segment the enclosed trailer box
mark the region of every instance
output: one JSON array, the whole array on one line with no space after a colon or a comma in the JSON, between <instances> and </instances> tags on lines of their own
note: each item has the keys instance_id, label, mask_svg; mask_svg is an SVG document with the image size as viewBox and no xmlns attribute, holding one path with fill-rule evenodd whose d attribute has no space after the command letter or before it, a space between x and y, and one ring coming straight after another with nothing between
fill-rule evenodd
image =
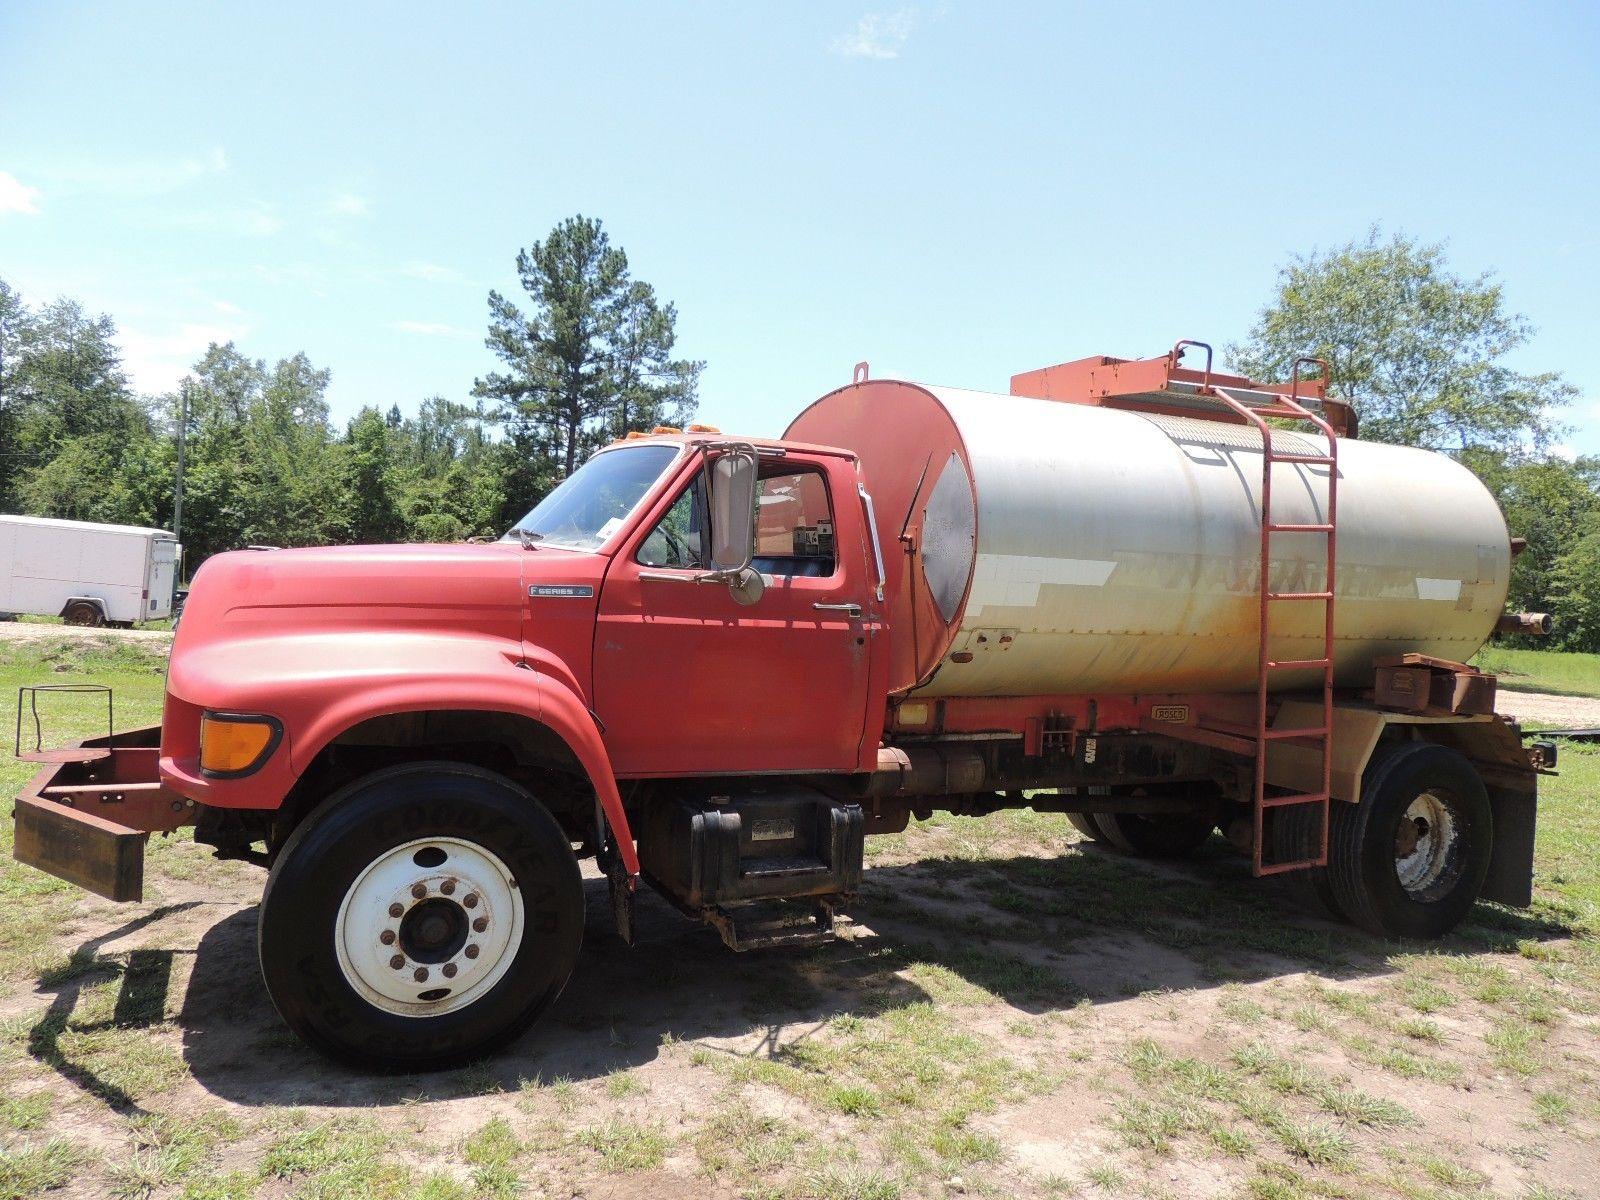
<instances>
[{"instance_id":1,"label":"enclosed trailer box","mask_svg":"<svg viewBox=\"0 0 1600 1200\"><path fill-rule=\"evenodd\" d=\"M159 529L0 514L0 613L60 616L75 625L125 624L163 619L171 615L181 548L173 534Z\"/></svg>"}]
</instances>

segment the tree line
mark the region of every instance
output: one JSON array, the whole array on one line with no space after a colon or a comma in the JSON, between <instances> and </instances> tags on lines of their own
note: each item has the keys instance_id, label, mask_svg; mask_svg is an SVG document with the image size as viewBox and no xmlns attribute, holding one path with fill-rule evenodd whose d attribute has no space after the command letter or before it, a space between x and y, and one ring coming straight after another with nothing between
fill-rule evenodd
<instances>
[{"instance_id":1,"label":"tree line","mask_svg":"<svg viewBox=\"0 0 1600 1200\"><path fill-rule=\"evenodd\" d=\"M232 343L211 345L172 393L138 395L122 368L113 321L67 298L31 307L0 278L0 511L172 528L180 423L185 412L183 537L191 570L212 553L247 546L459 540L501 534L596 447L631 430L684 421L694 414L700 363L674 358L676 309L631 275L624 251L612 245L600 222L579 216L563 222L516 260L528 308L491 292L488 343L503 365L475 382L463 399L429 396L410 417L397 405L363 408L340 427L331 419L327 398L331 374L300 352L272 363L250 357Z\"/></svg>"},{"instance_id":2,"label":"tree line","mask_svg":"<svg viewBox=\"0 0 1600 1200\"><path fill-rule=\"evenodd\" d=\"M184 529L191 567L215 552L244 546L452 540L500 534L599 446L631 430L682 424L694 414L701 363L675 357L677 309L632 273L598 221L577 215L516 256L521 300L490 292L485 345L498 362L458 398L426 397L414 416L367 406L338 428L327 410L329 374L300 353L268 365L231 344L211 345L173 394L138 396L121 369L112 321L67 299L31 308L0 279L0 511L171 527L178 424L187 403ZM1497 280L1454 274L1441 247L1375 232L1341 247L1290 259L1255 324L1227 354L1235 369L1258 379L1286 379L1295 359L1306 353L1330 361L1330 392L1355 406L1363 437L1439 450L1470 467L1498 498L1513 534L1529 543L1512 568L1510 607L1556 616L1555 647L1600 651L1600 458L1560 454L1564 412L1576 390L1556 373L1521 373L1506 364L1533 334L1527 319L1508 311Z\"/></svg>"}]
</instances>

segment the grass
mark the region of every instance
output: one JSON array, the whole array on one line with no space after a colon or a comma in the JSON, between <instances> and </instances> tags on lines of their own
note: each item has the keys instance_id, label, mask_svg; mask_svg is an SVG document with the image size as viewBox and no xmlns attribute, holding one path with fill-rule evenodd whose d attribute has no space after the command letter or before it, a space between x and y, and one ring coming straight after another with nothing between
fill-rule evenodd
<instances>
[{"instance_id":1,"label":"grass","mask_svg":"<svg viewBox=\"0 0 1600 1200\"><path fill-rule=\"evenodd\" d=\"M1493 646L1481 650L1471 663L1486 673L1497 675L1500 688L1584 697L1600 697L1600 654L1512 649Z\"/></svg>"}]
</instances>

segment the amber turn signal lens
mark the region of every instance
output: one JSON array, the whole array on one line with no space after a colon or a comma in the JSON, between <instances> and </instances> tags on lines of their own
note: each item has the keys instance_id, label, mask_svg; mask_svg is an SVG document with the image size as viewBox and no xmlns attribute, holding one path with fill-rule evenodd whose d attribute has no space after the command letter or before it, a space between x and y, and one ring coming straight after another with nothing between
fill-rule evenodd
<instances>
[{"instance_id":1,"label":"amber turn signal lens","mask_svg":"<svg viewBox=\"0 0 1600 1200\"><path fill-rule=\"evenodd\" d=\"M204 771L217 774L232 774L248 770L259 764L273 744L278 730L276 724L267 718L224 717L208 713L202 717L201 731L200 764Z\"/></svg>"}]
</instances>

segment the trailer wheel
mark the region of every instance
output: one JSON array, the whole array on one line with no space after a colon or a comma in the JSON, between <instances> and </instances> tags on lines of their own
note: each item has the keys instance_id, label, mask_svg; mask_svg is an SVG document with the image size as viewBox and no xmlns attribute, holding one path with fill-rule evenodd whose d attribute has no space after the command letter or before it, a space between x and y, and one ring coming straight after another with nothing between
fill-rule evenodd
<instances>
[{"instance_id":1,"label":"trailer wheel","mask_svg":"<svg viewBox=\"0 0 1600 1200\"><path fill-rule=\"evenodd\" d=\"M1279 807L1274 813L1271 837L1274 861L1306 860L1318 856L1321 837L1321 813L1313 804ZM1316 913L1341 919L1346 916L1334 893L1328 867L1306 867L1282 874L1281 878L1291 895L1304 907ZM1346 802L1333 800L1335 808ZM1333 813L1330 809L1330 839Z\"/></svg>"},{"instance_id":2,"label":"trailer wheel","mask_svg":"<svg viewBox=\"0 0 1600 1200\"><path fill-rule=\"evenodd\" d=\"M1091 819L1101 832L1103 841L1126 853L1147 857L1166 858L1183 857L1195 851L1208 839L1215 828L1215 819L1209 814L1197 815L1184 813L1143 815L1124 813L1094 813Z\"/></svg>"},{"instance_id":3,"label":"trailer wheel","mask_svg":"<svg viewBox=\"0 0 1600 1200\"><path fill-rule=\"evenodd\" d=\"M584 901L579 870L566 836L547 810L524 789L489 771L455 763L429 762L394 767L360 779L331 798L290 836L277 857L261 902L258 947L266 987L280 1015L301 1038L332 1057L363 1068L398 1071L435 1070L477 1058L517 1036L556 1000L575 964L583 933Z\"/></svg>"},{"instance_id":4,"label":"trailer wheel","mask_svg":"<svg viewBox=\"0 0 1600 1200\"><path fill-rule=\"evenodd\" d=\"M105 624L104 614L98 606L87 601L74 601L66 606L61 614L64 622L69 625L84 627L98 627Z\"/></svg>"},{"instance_id":5,"label":"trailer wheel","mask_svg":"<svg viewBox=\"0 0 1600 1200\"><path fill-rule=\"evenodd\" d=\"M1454 750L1426 743L1406 743L1384 752L1366 771L1360 804L1336 803L1331 813L1328 876L1334 896L1347 919L1372 933L1390 937L1437 938L1463 920L1479 894L1488 869L1492 848L1492 815L1485 786L1468 761Z\"/></svg>"},{"instance_id":6,"label":"trailer wheel","mask_svg":"<svg viewBox=\"0 0 1600 1200\"><path fill-rule=\"evenodd\" d=\"M1102 843L1105 839L1099 829L1094 823L1093 815L1081 813L1067 813L1066 816L1069 823L1086 838L1095 843Z\"/></svg>"}]
</instances>

